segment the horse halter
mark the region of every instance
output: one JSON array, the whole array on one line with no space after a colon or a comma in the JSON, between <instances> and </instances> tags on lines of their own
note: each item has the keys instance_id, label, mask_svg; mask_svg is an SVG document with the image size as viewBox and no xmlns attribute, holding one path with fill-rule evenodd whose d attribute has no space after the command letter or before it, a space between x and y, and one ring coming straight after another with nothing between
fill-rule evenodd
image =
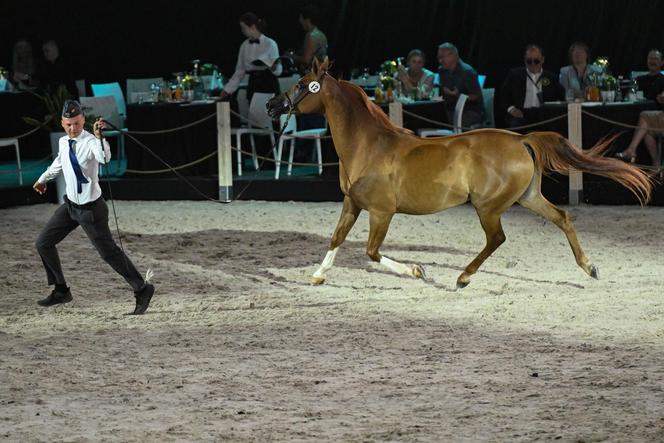
<instances>
[{"instance_id":1,"label":"horse halter","mask_svg":"<svg viewBox=\"0 0 664 443\"><path fill-rule=\"evenodd\" d=\"M297 107L302 100L312 93L315 94L319 92L322 86L323 77L330 74L325 70L320 73L317 79L312 81L308 83L307 89L304 93L296 97L295 101L292 100L287 91L284 94L285 97L288 103L288 116L287 121L292 116L293 112L299 112ZM302 87L304 86L298 83L298 87Z\"/></svg>"}]
</instances>

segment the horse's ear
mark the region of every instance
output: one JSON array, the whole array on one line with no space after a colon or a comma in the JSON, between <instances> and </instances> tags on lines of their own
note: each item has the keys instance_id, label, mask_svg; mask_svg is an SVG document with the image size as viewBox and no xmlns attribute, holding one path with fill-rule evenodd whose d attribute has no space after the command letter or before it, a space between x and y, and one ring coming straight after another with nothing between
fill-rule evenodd
<instances>
[{"instance_id":1,"label":"horse's ear","mask_svg":"<svg viewBox=\"0 0 664 443\"><path fill-rule=\"evenodd\" d=\"M312 71L317 77L320 67L320 65L318 59L314 55L313 60L312 67Z\"/></svg>"},{"instance_id":2,"label":"horse's ear","mask_svg":"<svg viewBox=\"0 0 664 443\"><path fill-rule=\"evenodd\" d=\"M328 56L325 56L325 57L321 65L320 64L320 69L324 70L322 71L326 71L329 69L330 63Z\"/></svg>"}]
</instances>

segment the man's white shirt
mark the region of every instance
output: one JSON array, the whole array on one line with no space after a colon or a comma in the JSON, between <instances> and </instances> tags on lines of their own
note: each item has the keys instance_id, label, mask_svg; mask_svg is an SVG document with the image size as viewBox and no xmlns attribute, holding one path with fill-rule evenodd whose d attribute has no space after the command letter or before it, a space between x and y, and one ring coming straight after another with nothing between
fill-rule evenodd
<instances>
[{"instance_id":1,"label":"man's white shirt","mask_svg":"<svg viewBox=\"0 0 664 443\"><path fill-rule=\"evenodd\" d=\"M539 107L540 103L537 94L542 91L541 81L539 81L542 74L542 71L536 74L531 73L527 69L526 74L526 92L523 106L525 110L526 108Z\"/></svg>"},{"instance_id":2,"label":"man's white shirt","mask_svg":"<svg viewBox=\"0 0 664 443\"><path fill-rule=\"evenodd\" d=\"M101 189L98 182L99 163L106 164L111 158L110 146L105 139L102 150L101 142L92 134L84 130L75 140L74 151L82 173L89 183L82 183L82 192L78 193L77 179L69 155L69 136L60 137L58 155L44 173L38 178L39 183L44 183L55 178L59 173L63 173L66 185L66 195L71 202L81 205L97 200L101 195Z\"/></svg>"}]
</instances>

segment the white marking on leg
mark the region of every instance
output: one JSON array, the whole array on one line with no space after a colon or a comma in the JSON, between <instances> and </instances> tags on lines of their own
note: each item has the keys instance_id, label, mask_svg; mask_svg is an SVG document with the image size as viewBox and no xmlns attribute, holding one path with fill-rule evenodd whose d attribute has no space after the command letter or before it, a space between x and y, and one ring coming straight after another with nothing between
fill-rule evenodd
<instances>
[{"instance_id":1,"label":"white marking on leg","mask_svg":"<svg viewBox=\"0 0 664 443\"><path fill-rule=\"evenodd\" d=\"M318 269L317 269L313 275L313 277L318 278L324 278L324 274L330 269L332 268L334 260L338 250L338 247L328 251L322 263Z\"/></svg>"},{"instance_id":2,"label":"white marking on leg","mask_svg":"<svg viewBox=\"0 0 664 443\"><path fill-rule=\"evenodd\" d=\"M407 265L398 262L390 259L384 256L380 259L380 264L384 265L389 269L399 274L403 274L407 275L412 276L414 275L411 267Z\"/></svg>"}]
</instances>

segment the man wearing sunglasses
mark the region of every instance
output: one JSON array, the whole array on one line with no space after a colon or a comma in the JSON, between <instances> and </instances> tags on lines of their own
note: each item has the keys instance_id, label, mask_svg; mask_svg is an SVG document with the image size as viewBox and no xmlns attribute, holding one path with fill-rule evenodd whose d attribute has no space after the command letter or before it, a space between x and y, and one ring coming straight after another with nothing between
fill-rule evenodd
<instances>
[{"instance_id":1,"label":"man wearing sunglasses","mask_svg":"<svg viewBox=\"0 0 664 443\"><path fill-rule=\"evenodd\" d=\"M561 100L564 96L563 91L555 75L543 69L544 57L542 48L534 44L528 44L525 50L524 57L524 67L515 68L510 70L501 90L501 98L503 106L507 113L506 120L509 127L520 126L529 123L524 114L524 109L541 106L544 102Z\"/></svg>"}]
</instances>

